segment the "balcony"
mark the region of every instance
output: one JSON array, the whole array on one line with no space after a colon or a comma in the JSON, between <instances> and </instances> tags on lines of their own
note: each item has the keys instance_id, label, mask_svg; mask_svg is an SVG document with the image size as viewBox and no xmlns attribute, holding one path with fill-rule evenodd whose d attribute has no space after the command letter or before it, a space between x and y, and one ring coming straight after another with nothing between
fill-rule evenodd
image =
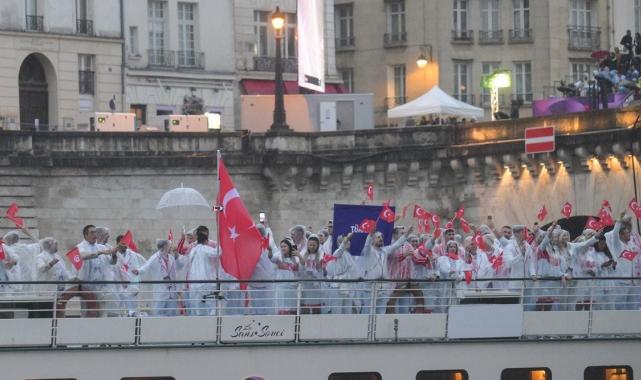
<instances>
[{"instance_id":1,"label":"balcony","mask_svg":"<svg viewBox=\"0 0 641 380\"><path fill-rule=\"evenodd\" d=\"M354 50L355 46L355 37L353 36L350 36L346 37L336 38L335 43L335 47L336 51L349 51Z\"/></svg>"},{"instance_id":2,"label":"balcony","mask_svg":"<svg viewBox=\"0 0 641 380\"><path fill-rule=\"evenodd\" d=\"M471 30L452 30L451 40L452 44L473 44L474 40L473 39L473 31Z\"/></svg>"},{"instance_id":3,"label":"balcony","mask_svg":"<svg viewBox=\"0 0 641 380\"><path fill-rule=\"evenodd\" d=\"M453 94L452 96L456 99L460 101L471 105L475 105L475 95L471 94L464 93L461 93L457 94Z\"/></svg>"},{"instance_id":4,"label":"balcony","mask_svg":"<svg viewBox=\"0 0 641 380\"><path fill-rule=\"evenodd\" d=\"M503 44L504 40L503 34L503 30L480 30L478 40L479 44L487 44L485 45L494 44Z\"/></svg>"},{"instance_id":5,"label":"balcony","mask_svg":"<svg viewBox=\"0 0 641 380\"><path fill-rule=\"evenodd\" d=\"M509 29L509 42L510 44L533 43L533 36L532 29Z\"/></svg>"},{"instance_id":6,"label":"balcony","mask_svg":"<svg viewBox=\"0 0 641 380\"><path fill-rule=\"evenodd\" d=\"M396 33L385 33L384 36L384 46L386 47L390 47L405 46L407 42L407 32L398 32Z\"/></svg>"},{"instance_id":7,"label":"balcony","mask_svg":"<svg viewBox=\"0 0 641 380\"><path fill-rule=\"evenodd\" d=\"M386 97L384 100L384 109L386 110L402 105L406 103L407 99L405 96L399 96L397 97Z\"/></svg>"},{"instance_id":8,"label":"balcony","mask_svg":"<svg viewBox=\"0 0 641 380\"><path fill-rule=\"evenodd\" d=\"M94 80L95 75L93 71L79 71L79 94L85 94L92 95L95 93Z\"/></svg>"},{"instance_id":9,"label":"balcony","mask_svg":"<svg viewBox=\"0 0 641 380\"><path fill-rule=\"evenodd\" d=\"M185 51L177 51L178 61L178 67L181 68L204 69L205 65L204 57L204 53L190 50Z\"/></svg>"},{"instance_id":10,"label":"balcony","mask_svg":"<svg viewBox=\"0 0 641 380\"><path fill-rule=\"evenodd\" d=\"M173 51L165 50L156 50L150 49L147 51L148 59L148 63L149 67L164 68L173 68L175 65L175 55Z\"/></svg>"},{"instance_id":11,"label":"balcony","mask_svg":"<svg viewBox=\"0 0 641 380\"><path fill-rule=\"evenodd\" d=\"M591 51L600 50L600 28L588 28L584 27L570 26L568 29L568 50Z\"/></svg>"},{"instance_id":12,"label":"balcony","mask_svg":"<svg viewBox=\"0 0 641 380\"><path fill-rule=\"evenodd\" d=\"M43 16L26 15L25 25L25 29L28 31L32 31L41 32L43 31Z\"/></svg>"},{"instance_id":13,"label":"balcony","mask_svg":"<svg viewBox=\"0 0 641 380\"><path fill-rule=\"evenodd\" d=\"M271 72L275 71L275 63L276 59L273 57L253 57L254 65L254 71L258 71ZM282 58L283 67L283 71L289 73L297 73L298 71L297 58L294 57L290 58Z\"/></svg>"},{"instance_id":14,"label":"balcony","mask_svg":"<svg viewBox=\"0 0 641 380\"><path fill-rule=\"evenodd\" d=\"M93 24L93 20L80 19L76 19L76 32L79 34L86 35L90 35L90 36L94 34Z\"/></svg>"}]
</instances>

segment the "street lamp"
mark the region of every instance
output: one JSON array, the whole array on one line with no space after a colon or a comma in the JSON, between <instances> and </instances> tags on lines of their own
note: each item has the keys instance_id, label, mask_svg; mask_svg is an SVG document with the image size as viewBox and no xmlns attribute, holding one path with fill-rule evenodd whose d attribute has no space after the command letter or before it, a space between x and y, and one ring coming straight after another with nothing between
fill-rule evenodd
<instances>
[{"instance_id":1,"label":"street lamp","mask_svg":"<svg viewBox=\"0 0 641 380\"><path fill-rule=\"evenodd\" d=\"M284 104L284 90L283 71L281 51L282 34L285 23L285 16L277 6L275 11L272 13L271 18L272 25L275 33L276 49L275 66L275 104L273 116L273 123L269 129L273 131L289 130L289 127L286 122L286 114Z\"/></svg>"},{"instance_id":2,"label":"street lamp","mask_svg":"<svg viewBox=\"0 0 641 380\"><path fill-rule=\"evenodd\" d=\"M432 46L430 45L425 45L421 47L421 52L418 59L417 59L416 63L419 68L425 68L432 59ZM426 49L429 53L429 56L426 55Z\"/></svg>"},{"instance_id":3,"label":"street lamp","mask_svg":"<svg viewBox=\"0 0 641 380\"><path fill-rule=\"evenodd\" d=\"M481 85L484 88L491 89L491 110L492 120L496 120L495 114L499 111L499 88L506 88L511 86L511 73L507 70L501 69L497 69L491 74L487 76L483 77Z\"/></svg>"}]
</instances>

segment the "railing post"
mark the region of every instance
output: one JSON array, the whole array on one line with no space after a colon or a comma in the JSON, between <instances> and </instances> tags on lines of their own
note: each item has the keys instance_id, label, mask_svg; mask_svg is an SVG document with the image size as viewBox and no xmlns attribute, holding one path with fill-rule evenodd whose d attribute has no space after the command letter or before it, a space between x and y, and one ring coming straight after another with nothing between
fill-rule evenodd
<instances>
[{"instance_id":1,"label":"railing post","mask_svg":"<svg viewBox=\"0 0 641 380\"><path fill-rule=\"evenodd\" d=\"M370 309L368 314L369 316L368 341L373 341L375 336L375 325L376 307L376 303L378 288L378 282L372 282L370 292L371 292L370 297Z\"/></svg>"},{"instance_id":2,"label":"railing post","mask_svg":"<svg viewBox=\"0 0 641 380\"><path fill-rule=\"evenodd\" d=\"M296 306L295 327L295 343L298 343L300 338L300 327L301 311L302 289L302 283L298 281L297 286L297 302Z\"/></svg>"}]
</instances>

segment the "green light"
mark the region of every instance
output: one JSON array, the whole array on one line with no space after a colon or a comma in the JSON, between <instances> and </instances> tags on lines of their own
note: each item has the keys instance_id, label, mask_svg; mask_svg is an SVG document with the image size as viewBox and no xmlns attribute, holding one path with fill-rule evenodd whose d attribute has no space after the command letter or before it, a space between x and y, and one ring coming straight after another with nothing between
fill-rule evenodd
<instances>
[{"instance_id":1,"label":"green light","mask_svg":"<svg viewBox=\"0 0 641 380\"><path fill-rule=\"evenodd\" d=\"M511 78L510 74L505 72L504 72L493 74L489 81L490 87L493 88L506 88L511 86Z\"/></svg>"}]
</instances>

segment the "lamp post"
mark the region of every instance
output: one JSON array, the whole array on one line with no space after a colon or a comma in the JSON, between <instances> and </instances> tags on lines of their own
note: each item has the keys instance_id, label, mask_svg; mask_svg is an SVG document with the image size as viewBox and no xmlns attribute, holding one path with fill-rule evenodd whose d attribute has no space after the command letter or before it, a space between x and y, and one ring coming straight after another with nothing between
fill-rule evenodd
<instances>
[{"instance_id":1,"label":"lamp post","mask_svg":"<svg viewBox=\"0 0 641 380\"><path fill-rule=\"evenodd\" d=\"M286 114L284 104L284 90L283 71L281 51L282 37L282 33L285 22L285 16L277 6L275 11L271 14L271 21L275 34L276 47L275 68L275 105L273 115L273 122L270 128L271 131L276 131L289 130L289 127L286 122Z\"/></svg>"},{"instance_id":2,"label":"lamp post","mask_svg":"<svg viewBox=\"0 0 641 380\"><path fill-rule=\"evenodd\" d=\"M495 114L499 111L499 88L506 88L511 86L511 76L509 71L505 70L497 69L491 74L487 76L482 78L482 87L485 88L490 89L491 93L491 112L492 120L496 120Z\"/></svg>"}]
</instances>

